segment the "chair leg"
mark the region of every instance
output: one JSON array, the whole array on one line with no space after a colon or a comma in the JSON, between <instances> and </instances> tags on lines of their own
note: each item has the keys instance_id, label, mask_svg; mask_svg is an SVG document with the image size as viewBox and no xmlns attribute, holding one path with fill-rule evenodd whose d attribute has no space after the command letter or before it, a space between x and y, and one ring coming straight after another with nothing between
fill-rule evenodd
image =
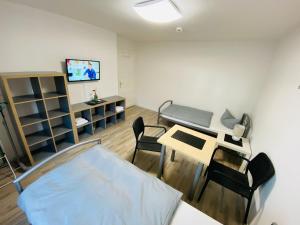
<instances>
[{"instance_id":1,"label":"chair leg","mask_svg":"<svg viewBox=\"0 0 300 225\"><path fill-rule=\"evenodd\" d=\"M253 194L251 194L248 200L245 214L243 223L246 224L247 224L247 221L248 217L251 204Z\"/></svg>"},{"instance_id":2,"label":"chair leg","mask_svg":"<svg viewBox=\"0 0 300 225\"><path fill-rule=\"evenodd\" d=\"M175 158L175 150L172 150L171 157L171 161L174 162Z\"/></svg>"},{"instance_id":3,"label":"chair leg","mask_svg":"<svg viewBox=\"0 0 300 225\"><path fill-rule=\"evenodd\" d=\"M131 163L134 164L134 160L136 155L136 153L138 149L137 150L137 146L136 145L135 149Z\"/></svg>"},{"instance_id":4,"label":"chair leg","mask_svg":"<svg viewBox=\"0 0 300 225\"><path fill-rule=\"evenodd\" d=\"M202 188L199 196L197 200L199 202L206 188L209 181L208 177L205 181L203 188Z\"/></svg>"},{"instance_id":5,"label":"chair leg","mask_svg":"<svg viewBox=\"0 0 300 225\"><path fill-rule=\"evenodd\" d=\"M204 177L207 175L208 171L208 167L205 168Z\"/></svg>"}]
</instances>

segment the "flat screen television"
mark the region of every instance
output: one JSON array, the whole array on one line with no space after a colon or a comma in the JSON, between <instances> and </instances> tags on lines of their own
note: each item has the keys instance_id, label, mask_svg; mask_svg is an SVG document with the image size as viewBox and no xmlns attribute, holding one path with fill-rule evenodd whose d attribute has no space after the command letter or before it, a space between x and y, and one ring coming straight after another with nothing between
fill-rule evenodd
<instances>
[{"instance_id":1,"label":"flat screen television","mask_svg":"<svg viewBox=\"0 0 300 225\"><path fill-rule=\"evenodd\" d=\"M100 80L100 61L88 60L70 59L66 59L67 78L69 82L89 81Z\"/></svg>"}]
</instances>

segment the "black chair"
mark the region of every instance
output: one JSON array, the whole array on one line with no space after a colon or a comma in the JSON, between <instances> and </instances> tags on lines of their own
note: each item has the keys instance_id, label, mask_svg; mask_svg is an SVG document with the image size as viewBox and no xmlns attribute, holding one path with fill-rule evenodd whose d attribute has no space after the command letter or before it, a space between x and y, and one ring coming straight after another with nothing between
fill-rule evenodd
<instances>
[{"instance_id":1,"label":"black chair","mask_svg":"<svg viewBox=\"0 0 300 225\"><path fill-rule=\"evenodd\" d=\"M132 163L134 163L135 155L136 157L136 152L139 150L145 150L157 152L161 152L162 145L157 142L157 141L159 137L148 136L144 135L145 131L145 128L149 127L154 128L158 128L163 130L163 134L164 133L166 132L166 128L161 126L159 126L145 125L142 117L138 117L133 123L133 129L136 140L136 142L134 154L132 159Z\"/></svg>"},{"instance_id":2,"label":"black chair","mask_svg":"<svg viewBox=\"0 0 300 225\"><path fill-rule=\"evenodd\" d=\"M268 156L264 153L260 153L254 158L251 161L241 156L237 155L233 153L232 154L248 162L247 163L245 174L224 165L214 160L214 156L217 151L222 149L217 148L214 152L207 170L207 177L203 187L198 198L198 202L199 201L209 181L211 180L237 193L244 197L248 200L247 206L244 218L244 224L246 224L248 216L252 198L255 190L261 185L270 179L275 173L275 171L272 163ZM252 185L249 184L248 179L248 172L250 172L252 177ZM228 153L232 153L229 150Z\"/></svg>"}]
</instances>

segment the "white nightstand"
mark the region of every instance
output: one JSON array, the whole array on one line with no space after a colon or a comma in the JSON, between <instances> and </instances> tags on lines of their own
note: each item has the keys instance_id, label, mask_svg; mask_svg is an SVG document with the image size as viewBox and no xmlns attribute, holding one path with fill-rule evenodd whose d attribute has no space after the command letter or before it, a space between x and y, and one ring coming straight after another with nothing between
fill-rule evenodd
<instances>
[{"instance_id":1,"label":"white nightstand","mask_svg":"<svg viewBox=\"0 0 300 225\"><path fill-rule=\"evenodd\" d=\"M225 136L228 135L232 138L231 134L225 134L227 133L220 131L222 132L218 132L217 141L218 146L221 146L226 148L237 152L243 154L244 157L249 159L251 157L252 153L250 144L249 139L245 138L241 138L241 146L237 144L232 143L227 141L225 141ZM244 162L243 162L240 168L240 171L244 170L245 166Z\"/></svg>"}]
</instances>

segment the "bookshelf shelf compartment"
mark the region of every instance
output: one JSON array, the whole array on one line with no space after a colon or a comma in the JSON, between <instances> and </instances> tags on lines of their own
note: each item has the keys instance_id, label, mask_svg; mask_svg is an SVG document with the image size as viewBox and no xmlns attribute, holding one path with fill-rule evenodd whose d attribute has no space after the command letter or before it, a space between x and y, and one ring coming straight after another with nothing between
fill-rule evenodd
<instances>
[{"instance_id":1,"label":"bookshelf shelf compartment","mask_svg":"<svg viewBox=\"0 0 300 225\"><path fill-rule=\"evenodd\" d=\"M30 147L30 150L33 157L35 161L35 162L39 162L51 156L56 153L56 150L53 141L53 139L49 139L43 142L42 142Z\"/></svg>"},{"instance_id":2,"label":"bookshelf shelf compartment","mask_svg":"<svg viewBox=\"0 0 300 225\"><path fill-rule=\"evenodd\" d=\"M77 118L81 117L85 119L90 122L92 121L91 110L89 109L87 110L85 110L75 113L75 118Z\"/></svg>"},{"instance_id":3,"label":"bookshelf shelf compartment","mask_svg":"<svg viewBox=\"0 0 300 225\"><path fill-rule=\"evenodd\" d=\"M70 110L69 112L68 100L66 97L62 97L60 98L55 98L47 99L45 100L49 118L51 119L55 118L62 117L69 114Z\"/></svg>"},{"instance_id":4,"label":"bookshelf shelf compartment","mask_svg":"<svg viewBox=\"0 0 300 225\"><path fill-rule=\"evenodd\" d=\"M110 103L106 105L105 106L105 117L109 117L115 114L116 105L115 101L114 103Z\"/></svg>"},{"instance_id":5,"label":"bookshelf shelf compartment","mask_svg":"<svg viewBox=\"0 0 300 225\"><path fill-rule=\"evenodd\" d=\"M82 142L86 140L91 137L92 137L92 134L86 133L80 133L78 134L79 140L79 142Z\"/></svg>"},{"instance_id":6,"label":"bookshelf shelf compartment","mask_svg":"<svg viewBox=\"0 0 300 225\"><path fill-rule=\"evenodd\" d=\"M120 106L124 107L125 110L125 100L121 100L116 102L116 106Z\"/></svg>"},{"instance_id":7,"label":"bookshelf shelf compartment","mask_svg":"<svg viewBox=\"0 0 300 225\"><path fill-rule=\"evenodd\" d=\"M68 132L68 133L63 134L56 137L55 136L55 140L56 150L59 151L60 151L73 145L74 145L75 141L74 136L72 132Z\"/></svg>"},{"instance_id":8,"label":"bookshelf shelf compartment","mask_svg":"<svg viewBox=\"0 0 300 225\"><path fill-rule=\"evenodd\" d=\"M93 115L92 118L93 122L97 122L97 121L105 119L104 118L104 116L100 115Z\"/></svg>"},{"instance_id":9,"label":"bookshelf shelf compartment","mask_svg":"<svg viewBox=\"0 0 300 225\"><path fill-rule=\"evenodd\" d=\"M79 142L83 141L87 139L93 135L93 127L92 123L90 123L85 126L78 128L77 127Z\"/></svg>"},{"instance_id":10,"label":"bookshelf shelf compartment","mask_svg":"<svg viewBox=\"0 0 300 225\"><path fill-rule=\"evenodd\" d=\"M121 111L123 112L120 112L116 114L116 118L117 122L120 122L125 120L125 111Z\"/></svg>"},{"instance_id":11,"label":"bookshelf shelf compartment","mask_svg":"<svg viewBox=\"0 0 300 225\"><path fill-rule=\"evenodd\" d=\"M97 134L102 131L106 128L106 123L105 119L103 119L98 121L94 123L93 122L93 126L94 134Z\"/></svg>"},{"instance_id":12,"label":"bookshelf shelf compartment","mask_svg":"<svg viewBox=\"0 0 300 225\"><path fill-rule=\"evenodd\" d=\"M61 141L63 142L58 142L56 145L57 151L61 151L73 145L74 145L74 143L66 141Z\"/></svg>"},{"instance_id":13,"label":"bookshelf shelf compartment","mask_svg":"<svg viewBox=\"0 0 300 225\"><path fill-rule=\"evenodd\" d=\"M94 134L97 134L103 131L104 129L105 131L105 128L99 127L97 127L96 129L95 127Z\"/></svg>"},{"instance_id":14,"label":"bookshelf shelf compartment","mask_svg":"<svg viewBox=\"0 0 300 225\"><path fill-rule=\"evenodd\" d=\"M116 117L114 114L113 116L107 117L106 120L106 128L107 128L116 123Z\"/></svg>"},{"instance_id":15,"label":"bookshelf shelf compartment","mask_svg":"<svg viewBox=\"0 0 300 225\"><path fill-rule=\"evenodd\" d=\"M42 122L47 120L46 116L45 116L38 114L32 114L34 115L30 115L22 117L19 118L22 126L24 127L26 126L33 125L33 124Z\"/></svg>"},{"instance_id":16,"label":"bookshelf shelf compartment","mask_svg":"<svg viewBox=\"0 0 300 225\"><path fill-rule=\"evenodd\" d=\"M38 78L34 77L23 77L21 78L15 78L9 79L8 83L9 89L10 87L12 97L14 104L20 104L37 101L42 100L42 95L40 86Z\"/></svg>"},{"instance_id":17,"label":"bookshelf shelf compartment","mask_svg":"<svg viewBox=\"0 0 300 225\"><path fill-rule=\"evenodd\" d=\"M77 126L77 129L83 128L83 127L91 125L91 122L87 122L87 123Z\"/></svg>"},{"instance_id":18,"label":"bookshelf shelf compartment","mask_svg":"<svg viewBox=\"0 0 300 225\"><path fill-rule=\"evenodd\" d=\"M58 97L62 95L67 95L67 92L65 84L64 77L60 76L51 76L47 77L41 77L40 80L42 92L44 93L44 98L53 98Z\"/></svg>"},{"instance_id":19,"label":"bookshelf shelf compartment","mask_svg":"<svg viewBox=\"0 0 300 225\"><path fill-rule=\"evenodd\" d=\"M31 102L27 102L26 104L17 104L15 105L17 113L18 114L21 126L25 126L40 122L41 122L48 119L47 118L45 107L43 101L35 101Z\"/></svg>"},{"instance_id":20,"label":"bookshelf shelf compartment","mask_svg":"<svg viewBox=\"0 0 300 225\"><path fill-rule=\"evenodd\" d=\"M44 122L34 124L23 127L23 131L25 135L26 141L28 146L32 146L40 143L52 138L52 137L49 124L48 121L44 121Z\"/></svg>"},{"instance_id":21,"label":"bookshelf shelf compartment","mask_svg":"<svg viewBox=\"0 0 300 225\"><path fill-rule=\"evenodd\" d=\"M63 94L55 92L47 92L49 93L44 93L44 98L46 99L59 98L66 97L66 94Z\"/></svg>"},{"instance_id":22,"label":"bookshelf shelf compartment","mask_svg":"<svg viewBox=\"0 0 300 225\"><path fill-rule=\"evenodd\" d=\"M67 115L59 118L51 119L50 121L52 132L54 137L67 133L72 131L72 123L70 115Z\"/></svg>"},{"instance_id":23,"label":"bookshelf shelf compartment","mask_svg":"<svg viewBox=\"0 0 300 225\"><path fill-rule=\"evenodd\" d=\"M55 137L69 132L73 130L68 128L67 128L62 125L58 126L52 127L53 136Z\"/></svg>"},{"instance_id":24,"label":"bookshelf shelf compartment","mask_svg":"<svg viewBox=\"0 0 300 225\"><path fill-rule=\"evenodd\" d=\"M37 101L41 101L42 100L41 96L29 95L25 95L21 96L17 96L13 97L13 100L15 104L21 104L33 102Z\"/></svg>"},{"instance_id":25,"label":"bookshelf shelf compartment","mask_svg":"<svg viewBox=\"0 0 300 225\"><path fill-rule=\"evenodd\" d=\"M58 109L54 110L48 111L49 118L52 119L62 117L68 115L69 113L61 111L59 110L61 109Z\"/></svg>"},{"instance_id":26,"label":"bookshelf shelf compartment","mask_svg":"<svg viewBox=\"0 0 300 225\"><path fill-rule=\"evenodd\" d=\"M51 139L51 136L45 132L43 131L38 131L40 132L36 132L32 134L26 136L26 141L27 139L28 146L32 146L39 143L46 141L46 140Z\"/></svg>"},{"instance_id":27,"label":"bookshelf shelf compartment","mask_svg":"<svg viewBox=\"0 0 300 225\"><path fill-rule=\"evenodd\" d=\"M96 107L91 109L92 117L92 121L95 122L99 121L100 120L104 119L105 115L104 108L104 106L98 106L100 107Z\"/></svg>"},{"instance_id":28,"label":"bookshelf shelf compartment","mask_svg":"<svg viewBox=\"0 0 300 225\"><path fill-rule=\"evenodd\" d=\"M116 114L112 111L106 111L105 113L105 117L110 117Z\"/></svg>"},{"instance_id":29,"label":"bookshelf shelf compartment","mask_svg":"<svg viewBox=\"0 0 300 225\"><path fill-rule=\"evenodd\" d=\"M41 147L43 148L37 150L33 152L32 151L32 155L34 159L34 160L36 163L40 162L49 157L50 157L56 153L54 152L46 151L46 148L45 148Z\"/></svg>"}]
</instances>

